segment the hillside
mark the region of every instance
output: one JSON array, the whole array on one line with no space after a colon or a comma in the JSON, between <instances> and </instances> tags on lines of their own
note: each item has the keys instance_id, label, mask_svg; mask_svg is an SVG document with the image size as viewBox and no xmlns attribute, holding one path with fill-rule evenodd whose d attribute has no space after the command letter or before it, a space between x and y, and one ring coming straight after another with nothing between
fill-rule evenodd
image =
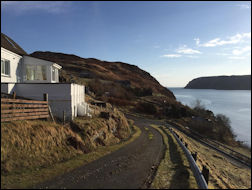
<instances>
[{"instance_id":1,"label":"hillside","mask_svg":"<svg viewBox=\"0 0 252 190\"><path fill-rule=\"evenodd\" d=\"M206 77L202 77L194 79L188 83L185 87L185 88L190 89L207 89L226 90L251 90L251 75L244 75L238 76L232 75L234 76L220 76Z\"/></svg>"},{"instance_id":2,"label":"hillside","mask_svg":"<svg viewBox=\"0 0 252 190\"><path fill-rule=\"evenodd\" d=\"M132 91L131 95L135 93L135 94L142 90L149 91L156 93L162 94L171 98L175 100L175 97L171 91L160 85L158 81L147 72L141 69L136 66L121 62L114 62L102 61L97 59L91 58L82 58L75 55L51 52L46 51L46 52L37 51L33 53L32 52L31 56L58 63L63 67L60 73L60 78L62 82L74 82L84 84L89 87L94 91L98 89L92 88L91 79L99 79L102 83L101 88L106 88L101 92L107 91L111 93L113 87L117 87L118 93L130 94L128 93ZM96 87L100 85L97 83Z\"/></svg>"}]
</instances>

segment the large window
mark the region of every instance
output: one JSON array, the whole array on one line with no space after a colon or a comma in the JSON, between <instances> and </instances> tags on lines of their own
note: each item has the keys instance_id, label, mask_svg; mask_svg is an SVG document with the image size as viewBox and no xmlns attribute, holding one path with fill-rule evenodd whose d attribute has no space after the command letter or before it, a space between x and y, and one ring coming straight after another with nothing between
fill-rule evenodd
<instances>
[{"instance_id":1,"label":"large window","mask_svg":"<svg viewBox=\"0 0 252 190\"><path fill-rule=\"evenodd\" d=\"M52 81L56 81L56 70L53 66L52 69Z\"/></svg>"},{"instance_id":2,"label":"large window","mask_svg":"<svg viewBox=\"0 0 252 190\"><path fill-rule=\"evenodd\" d=\"M1 73L2 75L6 75L10 76L10 61L5 59L1 59Z\"/></svg>"},{"instance_id":3,"label":"large window","mask_svg":"<svg viewBox=\"0 0 252 190\"><path fill-rule=\"evenodd\" d=\"M29 81L36 80L40 80L38 81L47 80L46 73L46 66L36 65L26 65L26 80L31 80Z\"/></svg>"}]
</instances>

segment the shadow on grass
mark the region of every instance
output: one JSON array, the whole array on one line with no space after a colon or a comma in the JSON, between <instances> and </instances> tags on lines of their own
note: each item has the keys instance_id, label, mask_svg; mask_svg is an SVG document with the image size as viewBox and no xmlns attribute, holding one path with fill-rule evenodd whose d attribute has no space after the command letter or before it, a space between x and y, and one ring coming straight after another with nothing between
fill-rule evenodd
<instances>
[{"instance_id":1,"label":"shadow on grass","mask_svg":"<svg viewBox=\"0 0 252 190\"><path fill-rule=\"evenodd\" d=\"M188 167L184 165L184 163L180 154L178 150L177 144L174 142L172 137L164 130L163 130L167 136L168 137L169 149L170 159L174 166L175 174L174 174L170 183L170 187L168 188L175 189L186 189L190 188L189 183L189 175Z\"/></svg>"}]
</instances>

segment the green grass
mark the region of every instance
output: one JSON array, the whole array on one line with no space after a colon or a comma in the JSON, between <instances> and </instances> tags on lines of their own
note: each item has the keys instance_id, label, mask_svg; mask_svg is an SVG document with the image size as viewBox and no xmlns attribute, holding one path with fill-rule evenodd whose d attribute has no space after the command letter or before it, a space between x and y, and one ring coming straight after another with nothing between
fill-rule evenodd
<instances>
[{"instance_id":1,"label":"green grass","mask_svg":"<svg viewBox=\"0 0 252 190\"><path fill-rule=\"evenodd\" d=\"M133 133L130 139L124 140L120 143L115 145L109 146L100 147L96 149L96 151L78 156L70 160L61 162L45 168L36 168L16 173L14 171L12 174L4 176L5 175L1 175L1 189L4 188L26 188L50 179L56 176L70 171L76 168L89 163L102 157L115 151L132 142L140 136L141 132L141 131L138 127L134 126L134 135Z\"/></svg>"},{"instance_id":2,"label":"green grass","mask_svg":"<svg viewBox=\"0 0 252 190\"><path fill-rule=\"evenodd\" d=\"M163 127L159 127L155 125L151 125L151 126L159 131L163 137L163 140L165 144L166 148L164 159L161 162L159 166L155 177L151 185L151 188L156 189L196 189L198 188L197 183L193 174L190 168L189 162L184 154L183 150L181 149L177 143L175 138L167 131Z\"/></svg>"}]
</instances>

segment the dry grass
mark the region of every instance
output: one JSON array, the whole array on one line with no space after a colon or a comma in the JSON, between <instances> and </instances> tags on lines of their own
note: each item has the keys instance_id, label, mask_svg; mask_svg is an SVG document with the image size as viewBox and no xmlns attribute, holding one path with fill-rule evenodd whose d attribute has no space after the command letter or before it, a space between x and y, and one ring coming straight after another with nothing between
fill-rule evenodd
<instances>
[{"instance_id":1,"label":"dry grass","mask_svg":"<svg viewBox=\"0 0 252 190\"><path fill-rule=\"evenodd\" d=\"M8 134L12 137L13 136L17 137L13 140L9 141L7 136L2 133L1 150L1 165L8 160L12 160L9 166L13 167L9 173L4 176L1 170L1 188L26 188L56 176L62 174L82 165L89 163L118 149L132 142L141 134L141 130L134 126L133 129L134 132L129 139L122 141L118 144L110 146L100 146L94 151L87 154L83 154L79 151L65 145L59 139L64 137L64 127L56 124L51 130L49 125L53 124L46 122L42 122L40 127L36 125L34 125L34 129L30 129L36 122L40 122L40 121L22 121L24 128L16 128L16 130L9 130L16 134ZM20 137L26 134L25 130L34 130L35 137L32 142L31 137L26 136L27 140L22 143ZM6 134L10 133L8 128L14 126L3 125L1 130ZM21 148L10 149L12 145L11 144L16 142ZM38 129L42 126L50 129L42 130ZM36 141L38 146L34 145L30 145ZM21 169L24 165L23 163L28 163L25 165L25 169ZM46 165L39 167L42 163L46 163ZM29 164L29 169L27 169L27 164ZM49 145L43 144L47 142ZM54 143L58 148L54 147ZM28 147L25 150L24 146ZM60 133L62 136L58 137ZM18 169L14 166L20 167ZM47 138L44 136L50 136ZM29 156L33 156L30 159ZM17 134L20 133L20 136Z\"/></svg>"},{"instance_id":2,"label":"dry grass","mask_svg":"<svg viewBox=\"0 0 252 190\"><path fill-rule=\"evenodd\" d=\"M224 145L231 149L244 155L250 158L251 158L251 148L243 147L237 147L231 146L233 147L226 145Z\"/></svg>"},{"instance_id":3,"label":"dry grass","mask_svg":"<svg viewBox=\"0 0 252 190\"><path fill-rule=\"evenodd\" d=\"M60 171L61 163L72 163L72 165L65 164L62 168L72 168L76 166L84 160L92 160L113 150L113 148L106 149L106 147L117 144L126 140L132 135L133 120L128 122L123 113L109 105L108 105L106 109L101 111L106 111L110 112L110 118L106 119L96 116L91 119L86 117L82 118L77 118L70 124L62 125L51 122L39 120L18 121L7 123L2 123L1 130L1 165L2 187L19 187L28 186L25 184L31 184L29 178L33 179L34 183L44 179L48 176L52 176L55 172ZM84 154L85 156L80 161L79 158ZM36 174L42 170L44 171L40 175ZM74 163L66 161L75 160ZM100 149L103 145L105 149ZM92 152L92 154L86 154Z\"/></svg>"},{"instance_id":4,"label":"dry grass","mask_svg":"<svg viewBox=\"0 0 252 190\"><path fill-rule=\"evenodd\" d=\"M92 142L93 136L95 136L102 140L102 143L106 145L110 145L116 143L117 143L122 139L129 138L127 137L131 134L130 127L128 121L125 117L124 114L117 109L108 104L106 108L98 108L98 106L94 106L95 108L96 114L97 115L92 118L83 117L78 117L74 119L73 124L77 126L77 131L86 143L86 140L90 141L90 142L95 149L96 145ZM101 111L108 112L110 115L109 119L106 119L99 117Z\"/></svg>"},{"instance_id":5,"label":"dry grass","mask_svg":"<svg viewBox=\"0 0 252 190\"><path fill-rule=\"evenodd\" d=\"M206 147L187 136L177 130L174 129L179 136L183 137L183 141L187 143L189 148L190 152L198 152L198 156L197 162L196 162L200 169L202 169L202 165L206 165L209 169L210 170L209 183L208 187L211 189L244 189L251 188L251 169L240 167L230 162L229 160L219 153L211 149Z\"/></svg>"},{"instance_id":6,"label":"dry grass","mask_svg":"<svg viewBox=\"0 0 252 190\"><path fill-rule=\"evenodd\" d=\"M151 183L151 188L156 189L194 189L198 187L196 181L192 172L190 168L190 165L183 151L177 143L175 138L167 131L162 127L154 126L156 125L150 125L159 131L162 134L164 142L166 146L166 150L164 158L161 162L159 166L155 177L152 184Z\"/></svg>"},{"instance_id":7,"label":"dry grass","mask_svg":"<svg viewBox=\"0 0 252 190\"><path fill-rule=\"evenodd\" d=\"M65 127L61 125L46 121L33 121L17 121L9 123L2 123L1 128L1 174L5 174L22 172L22 168L28 169L36 167L36 168L45 167L54 163L59 162L70 159L72 157L82 154L82 150L77 150L73 147L67 144L67 137L74 137L80 142L82 142L81 138L76 134L68 127Z\"/></svg>"}]
</instances>

